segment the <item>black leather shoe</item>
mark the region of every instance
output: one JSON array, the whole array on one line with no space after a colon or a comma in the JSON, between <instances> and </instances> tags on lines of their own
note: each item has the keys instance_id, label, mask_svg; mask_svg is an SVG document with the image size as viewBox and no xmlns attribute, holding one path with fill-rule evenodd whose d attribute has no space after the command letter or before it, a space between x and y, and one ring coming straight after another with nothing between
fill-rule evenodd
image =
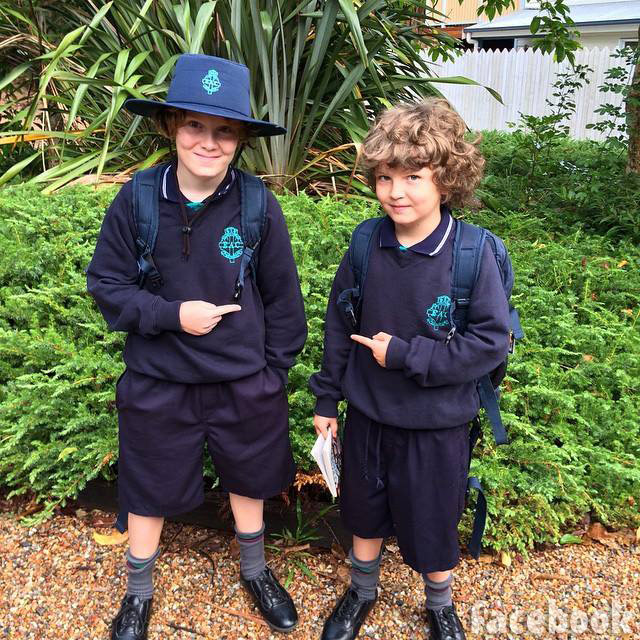
<instances>
[{"instance_id":1,"label":"black leather shoe","mask_svg":"<svg viewBox=\"0 0 640 640\"><path fill-rule=\"evenodd\" d=\"M465 640L466 638L461 622L456 613L455 607L453 605L445 607L438 611L427 609L427 616L429 621L430 629L429 640Z\"/></svg>"},{"instance_id":2,"label":"black leather shoe","mask_svg":"<svg viewBox=\"0 0 640 640\"><path fill-rule=\"evenodd\" d=\"M147 640L147 633L151 612L152 598L141 600L138 596L126 595L123 600L119 611L112 624L111 636L111 640Z\"/></svg>"},{"instance_id":3,"label":"black leather shoe","mask_svg":"<svg viewBox=\"0 0 640 640\"><path fill-rule=\"evenodd\" d=\"M361 627L367 615L375 603L376 599L372 600L363 600L359 599L357 592L350 586L338 601L332 612L325 622L322 633L321 640L352 640L356 638Z\"/></svg>"},{"instance_id":4,"label":"black leather shoe","mask_svg":"<svg viewBox=\"0 0 640 640\"><path fill-rule=\"evenodd\" d=\"M287 633L293 630L298 622L298 615L294 604L289 594L280 584L271 571L269 567L265 567L258 577L252 580L245 580L241 575L241 582L251 595L264 619L273 630Z\"/></svg>"}]
</instances>

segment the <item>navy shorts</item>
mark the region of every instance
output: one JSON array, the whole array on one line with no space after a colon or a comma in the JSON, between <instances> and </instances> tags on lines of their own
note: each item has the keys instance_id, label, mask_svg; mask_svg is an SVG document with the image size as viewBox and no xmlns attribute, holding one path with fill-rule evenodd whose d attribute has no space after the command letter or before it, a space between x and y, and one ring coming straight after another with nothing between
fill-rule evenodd
<instances>
[{"instance_id":1,"label":"navy shorts","mask_svg":"<svg viewBox=\"0 0 640 640\"><path fill-rule=\"evenodd\" d=\"M203 502L203 446L205 441L223 489L243 496L260 499L269 498L288 488L295 476L295 468L289 439L287 394L279 376L273 370L266 368L250 376L229 382L186 384L157 379L127 369L117 384L116 403L119 414L119 445L118 490L121 511L148 516L172 516L192 510Z\"/></svg>"},{"instance_id":2,"label":"navy shorts","mask_svg":"<svg viewBox=\"0 0 640 640\"><path fill-rule=\"evenodd\" d=\"M395 535L405 563L421 574L452 569L459 563L459 546L457 528L464 506L468 471L469 441L469 426L465 425L448 429L430 430L407 429L379 424L349 405L344 432L343 455L340 502L341 517L346 527L360 538L383 538Z\"/></svg>"}]
</instances>

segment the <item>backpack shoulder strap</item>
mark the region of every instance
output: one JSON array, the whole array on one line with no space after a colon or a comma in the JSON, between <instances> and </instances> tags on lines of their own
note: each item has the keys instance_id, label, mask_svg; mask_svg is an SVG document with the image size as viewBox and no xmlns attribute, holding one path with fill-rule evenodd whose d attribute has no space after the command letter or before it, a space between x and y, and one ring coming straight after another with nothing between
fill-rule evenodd
<instances>
[{"instance_id":1,"label":"backpack shoulder strap","mask_svg":"<svg viewBox=\"0 0 640 640\"><path fill-rule=\"evenodd\" d=\"M266 188L263 182L260 178L237 169L235 169L240 186L241 200L241 230L243 239L246 245L255 249L260 242L263 229L266 222Z\"/></svg>"},{"instance_id":2,"label":"backpack shoulder strap","mask_svg":"<svg viewBox=\"0 0 640 640\"><path fill-rule=\"evenodd\" d=\"M138 268L138 286L142 287L148 277L154 286L162 285L162 279L157 269L152 257L157 237L159 221L159 206L160 186L163 172L167 165L163 164L136 172L133 177L133 217L137 235L136 240L136 245Z\"/></svg>"},{"instance_id":3,"label":"backpack shoulder strap","mask_svg":"<svg viewBox=\"0 0 640 640\"><path fill-rule=\"evenodd\" d=\"M352 234L349 250L349 260L350 266L354 274L356 286L359 290L360 296L362 293L368 267L368 263L372 247L372 240L376 231L384 219L384 217L367 219L356 226Z\"/></svg>"},{"instance_id":4,"label":"backpack shoulder strap","mask_svg":"<svg viewBox=\"0 0 640 640\"><path fill-rule=\"evenodd\" d=\"M368 263L372 248L372 243L377 230L385 217L366 219L357 226L352 233L348 254L349 265L354 275L354 287L341 292L338 297L337 304L347 316L353 326L357 327L359 323L359 313L368 267Z\"/></svg>"},{"instance_id":5,"label":"backpack shoulder strap","mask_svg":"<svg viewBox=\"0 0 640 640\"><path fill-rule=\"evenodd\" d=\"M451 340L456 331L462 331L466 330L468 312L472 291L479 274L485 243L489 233L483 228L472 225L458 219L453 249L451 322L452 326L446 341ZM477 387L481 405L485 410L493 431L494 439L498 445L508 443L508 438L500 414L497 396L488 374L479 379Z\"/></svg>"},{"instance_id":6,"label":"backpack shoulder strap","mask_svg":"<svg viewBox=\"0 0 640 640\"><path fill-rule=\"evenodd\" d=\"M453 247L452 280L452 292L451 319L452 329L448 338L449 341L456 330L464 332L466 328L468 311L472 292L480 270L485 241L487 236L486 230L458 219L456 223L456 229Z\"/></svg>"},{"instance_id":7,"label":"backpack shoulder strap","mask_svg":"<svg viewBox=\"0 0 640 640\"><path fill-rule=\"evenodd\" d=\"M261 179L238 169L234 169L239 181L241 204L241 232L244 244L244 250L241 258L239 274L236 282L233 300L238 301L243 290L246 270L251 264L251 270L255 279L257 273L258 259L258 254L257 250L266 221L267 213L267 198L266 187Z\"/></svg>"}]
</instances>

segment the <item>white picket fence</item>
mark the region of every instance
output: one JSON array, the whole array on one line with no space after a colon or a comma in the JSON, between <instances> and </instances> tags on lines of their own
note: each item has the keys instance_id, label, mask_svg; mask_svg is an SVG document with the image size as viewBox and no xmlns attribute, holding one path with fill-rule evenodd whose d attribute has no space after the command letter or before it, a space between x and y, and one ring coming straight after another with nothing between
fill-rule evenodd
<instances>
[{"instance_id":1,"label":"white picket fence","mask_svg":"<svg viewBox=\"0 0 640 640\"><path fill-rule=\"evenodd\" d=\"M540 116L551 112L545 101L552 98L553 87L557 74L570 69L568 62L556 63L551 55L529 49L518 49L506 51L479 51L467 52L453 61L436 65L434 71L440 77L463 76L496 90L501 96L504 104L500 104L491 94L481 87L453 85L438 83L434 85L452 104L465 120L470 128L476 130L488 129L509 130L507 122L517 122L521 113ZM586 128L586 124L598 122L601 117L593 111L603 103L621 104L620 94L599 92L598 87L604 82L606 69L624 64L622 59L612 57L613 52L607 48L580 49L576 55L576 64L588 64L594 71L588 75L589 83L576 92L576 112L569 122L571 135L576 138L601 139L602 135L596 131Z\"/></svg>"}]
</instances>

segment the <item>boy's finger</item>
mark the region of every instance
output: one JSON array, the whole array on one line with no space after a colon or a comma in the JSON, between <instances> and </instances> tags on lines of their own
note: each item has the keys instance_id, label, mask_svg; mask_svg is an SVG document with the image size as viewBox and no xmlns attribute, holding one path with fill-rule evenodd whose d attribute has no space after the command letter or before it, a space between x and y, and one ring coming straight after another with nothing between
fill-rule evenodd
<instances>
[{"instance_id":1,"label":"boy's finger","mask_svg":"<svg viewBox=\"0 0 640 640\"><path fill-rule=\"evenodd\" d=\"M228 313L239 311L241 310L241 306L234 304L229 304L227 305L216 306L214 312L216 316L220 316L224 315Z\"/></svg>"},{"instance_id":2,"label":"boy's finger","mask_svg":"<svg viewBox=\"0 0 640 640\"><path fill-rule=\"evenodd\" d=\"M372 348L373 344L373 340L364 336L362 336L355 334L351 334L351 339L366 346L370 348Z\"/></svg>"}]
</instances>

